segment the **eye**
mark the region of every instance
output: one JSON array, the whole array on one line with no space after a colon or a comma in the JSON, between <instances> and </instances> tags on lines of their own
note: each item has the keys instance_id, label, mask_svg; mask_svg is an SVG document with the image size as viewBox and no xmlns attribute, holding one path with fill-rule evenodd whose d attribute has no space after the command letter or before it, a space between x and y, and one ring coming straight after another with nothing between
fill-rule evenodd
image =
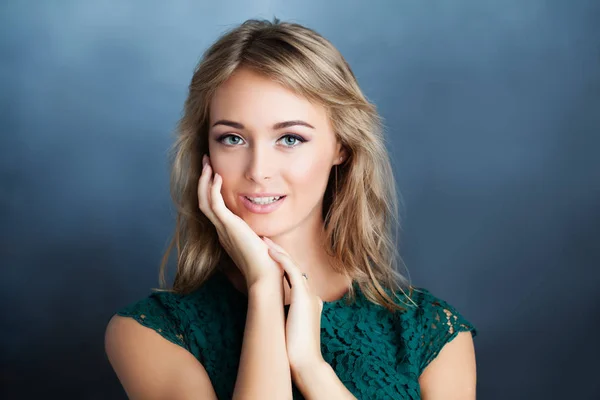
<instances>
[{"instance_id":1,"label":"eye","mask_svg":"<svg viewBox=\"0 0 600 400\"><path fill-rule=\"evenodd\" d=\"M291 144L289 140L288 141L284 141L286 144L285 148L286 147L295 147L299 145L298 143L302 143L307 141L306 140L300 136L293 134L288 134L284 136L279 140L285 139L286 138L294 140ZM289 146L286 145L289 144Z\"/></svg>"},{"instance_id":2,"label":"eye","mask_svg":"<svg viewBox=\"0 0 600 400\"><path fill-rule=\"evenodd\" d=\"M230 146L239 144L238 140L240 140L242 139L238 136L233 135L229 134L227 134L220 136L217 140L218 142L223 143L227 145L231 145ZM225 143L225 139L227 139L230 138L234 139L234 142L226 143Z\"/></svg>"},{"instance_id":3,"label":"eye","mask_svg":"<svg viewBox=\"0 0 600 400\"><path fill-rule=\"evenodd\" d=\"M284 140L284 147L291 147L289 148L297 147L301 143L307 142L305 138L295 134L287 134L280 138L279 141ZM224 144L228 146L235 146L239 144L243 140L238 136L230 134L225 134L216 139L218 142ZM230 138L229 142L226 141Z\"/></svg>"}]
</instances>

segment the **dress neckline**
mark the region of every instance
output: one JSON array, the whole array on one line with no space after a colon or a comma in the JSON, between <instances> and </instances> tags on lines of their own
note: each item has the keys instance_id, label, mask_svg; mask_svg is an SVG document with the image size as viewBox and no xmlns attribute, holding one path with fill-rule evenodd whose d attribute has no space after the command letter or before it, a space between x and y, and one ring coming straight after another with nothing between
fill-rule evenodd
<instances>
[{"instance_id":1,"label":"dress neckline","mask_svg":"<svg viewBox=\"0 0 600 400\"><path fill-rule=\"evenodd\" d=\"M216 278L222 282L226 286L228 291L232 293L232 296L244 302L247 302L247 295L236 288L223 271L217 270L215 273ZM341 305L343 306L347 300L350 296L350 292L348 289L341 298L331 301L323 301L323 312L327 309L334 308ZM354 288L356 295L358 295L360 291L360 287L356 281L352 281L352 285ZM286 304L283 308L289 309L290 304Z\"/></svg>"}]
</instances>

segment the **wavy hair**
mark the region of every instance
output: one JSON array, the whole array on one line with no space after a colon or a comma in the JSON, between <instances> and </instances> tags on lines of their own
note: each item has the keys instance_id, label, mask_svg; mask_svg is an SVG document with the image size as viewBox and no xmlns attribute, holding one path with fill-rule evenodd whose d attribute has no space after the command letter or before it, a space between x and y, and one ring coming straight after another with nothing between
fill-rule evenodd
<instances>
[{"instance_id":1,"label":"wavy hair","mask_svg":"<svg viewBox=\"0 0 600 400\"><path fill-rule=\"evenodd\" d=\"M333 45L314 30L295 23L278 21L275 17L273 21L251 19L224 33L203 55L193 74L183 112L176 129L176 139L169 151L172 166L170 191L177 212L175 232L161 262L159 276L161 288L156 290L187 294L201 286L228 256L220 244L215 226L198 208L197 185L201 171L201 156L208 153L209 104L217 88L240 67L249 68L294 92L325 107L336 136L347 151L346 160L331 173L324 196L323 213L327 252L334 260L333 268L358 284L367 299L392 311L405 308L392 299L400 291L414 304L404 289L415 290L397 268L401 261L396 242L399 228L398 196L383 133L383 125L375 106L365 98L348 63ZM165 274L170 252L175 244L177 251L177 266L172 289L166 289ZM351 284L348 292L350 301L356 298L355 291Z\"/></svg>"}]
</instances>

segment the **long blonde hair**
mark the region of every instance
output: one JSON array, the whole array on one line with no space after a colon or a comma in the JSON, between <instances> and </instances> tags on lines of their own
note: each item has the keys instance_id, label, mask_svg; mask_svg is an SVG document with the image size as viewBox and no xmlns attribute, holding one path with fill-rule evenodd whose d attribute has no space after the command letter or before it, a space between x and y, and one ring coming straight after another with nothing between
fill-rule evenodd
<instances>
[{"instance_id":1,"label":"long blonde hair","mask_svg":"<svg viewBox=\"0 0 600 400\"><path fill-rule=\"evenodd\" d=\"M347 62L333 45L315 31L295 23L281 22L276 18L272 21L250 19L223 34L204 54L193 74L184 108L184 113L177 126L176 139L172 147L171 195L176 207L177 216L174 235L162 259L159 276L161 288L156 290L187 294L199 287L210 277L227 254L220 245L215 227L198 208L197 185L201 171L201 156L208 153L208 139L209 103L217 88L240 67L248 68L325 107L337 137L347 151L347 159L332 172L324 195L323 214L327 253L335 259L334 269L357 283L367 299L392 311L404 308L390 297L413 288L397 268L401 261L396 244L399 226L398 207L399 203L392 169L386 148L381 119L374 106L365 98ZM177 248L177 267L172 289L166 289L165 274L170 252L175 244ZM354 287L349 287L349 300L355 299Z\"/></svg>"}]
</instances>

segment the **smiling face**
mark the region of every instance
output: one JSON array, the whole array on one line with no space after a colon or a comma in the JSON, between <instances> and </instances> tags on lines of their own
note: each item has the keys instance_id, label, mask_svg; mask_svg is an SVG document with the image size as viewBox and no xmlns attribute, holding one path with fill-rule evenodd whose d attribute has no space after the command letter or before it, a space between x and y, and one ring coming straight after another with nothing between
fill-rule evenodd
<instances>
[{"instance_id":1,"label":"smiling face","mask_svg":"<svg viewBox=\"0 0 600 400\"><path fill-rule=\"evenodd\" d=\"M293 93L279 84L248 69L240 68L224 83L218 88L210 103L209 148L211 163L214 169L223 179L222 193L226 206L245 221L257 234L271 237L287 232L307 221L322 220L322 202L331 167L340 163L341 148L330 125L325 108ZM243 195L266 193L286 195L276 205L275 210L265 213L248 203Z\"/></svg>"}]
</instances>

